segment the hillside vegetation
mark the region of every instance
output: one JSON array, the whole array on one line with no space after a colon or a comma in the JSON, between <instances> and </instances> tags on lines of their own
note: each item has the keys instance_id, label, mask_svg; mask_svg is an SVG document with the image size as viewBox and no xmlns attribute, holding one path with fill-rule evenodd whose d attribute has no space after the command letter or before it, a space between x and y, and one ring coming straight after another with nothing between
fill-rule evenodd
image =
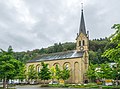
<instances>
[{"instance_id":1,"label":"hillside vegetation","mask_svg":"<svg viewBox=\"0 0 120 89\"><path fill-rule=\"evenodd\" d=\"M76 48L76 44L73 42L67 42L65 43L56 43L52 46L46 47L48 48L35 49L31 51L29 51L29 50L25 52L26 51L20 52L15 52L14 55L16 59L22 61L20 62L26 63L27 61L32 59L39 55L54 53L58 52L62 52L66 51L75 50ZM106 49L111 48L114 46L116 46L116 44L114 43L110 43L109 39L107 38L99 38L101 39L97 39L89 40L89 49L90 61L93 63L101 63L107 61L109 61L107 58L105 59L102 58L101 55Z\"/></svg>"}]
</instances>

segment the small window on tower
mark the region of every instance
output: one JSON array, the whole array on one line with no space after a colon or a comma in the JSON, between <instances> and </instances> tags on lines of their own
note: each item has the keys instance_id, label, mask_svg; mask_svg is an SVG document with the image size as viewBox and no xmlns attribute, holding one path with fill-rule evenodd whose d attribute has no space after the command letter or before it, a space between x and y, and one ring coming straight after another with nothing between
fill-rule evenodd
<instances>
[{"instance_id":1,"label":"small window on tower","mask_svg":"<svg viewBox=\"0 0 120 89\"><path fill-rule=\"evenodd\" d=\"M79 41L79 46L81 46L81 41Z\"/></svg>"},{"instance_id":2,"label":"small window on tower","mask_svg":"<svg viewBox=\"0 0 120 89\"><path fill-rule=\"evenodd\" d=\"M83 47L85 45L85 41L83 39Z\"/></svg>"}]
</instances>

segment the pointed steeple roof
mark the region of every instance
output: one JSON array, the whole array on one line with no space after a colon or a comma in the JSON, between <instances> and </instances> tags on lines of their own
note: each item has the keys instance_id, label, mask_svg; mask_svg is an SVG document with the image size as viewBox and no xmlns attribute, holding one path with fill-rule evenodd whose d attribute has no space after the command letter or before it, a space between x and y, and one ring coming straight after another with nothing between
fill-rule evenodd
<instances>
[{"instance_id":1,"label":"pointed steeple roof","mask_svg":"<svg viewBox=\"0 0 120 89\"><path fill-rule=\"evenodd\" d=\"M81 18L79 30L79 34L82 33L86 35L86 31L84 18L83 12L83 8L82 7L81 14Z\"/></svg>"}]
</instances>

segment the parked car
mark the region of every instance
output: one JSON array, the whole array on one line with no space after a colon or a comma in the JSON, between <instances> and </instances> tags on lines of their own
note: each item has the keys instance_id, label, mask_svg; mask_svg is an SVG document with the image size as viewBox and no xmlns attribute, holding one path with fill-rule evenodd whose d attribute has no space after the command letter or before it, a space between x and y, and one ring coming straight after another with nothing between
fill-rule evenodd
<instances>
[{"instance_id":1,"label":"parked car","mask_svg":"<svg viewBox=\"0 0 120 89\"><path fill-rule=\"evenodd\" d=\"M50 81L49 84L58 84L58 82L56 81Z\"/></svg>"},{"instance_id":2,"label":"parked car","mask_svg":"<svg viewBox=\"0 0 120 89\"><path fill-rule=\"evenodd\" d=\"M31 81L30 84L32 85L39 84L37 81Z\"/></svg>"}]
</instances>

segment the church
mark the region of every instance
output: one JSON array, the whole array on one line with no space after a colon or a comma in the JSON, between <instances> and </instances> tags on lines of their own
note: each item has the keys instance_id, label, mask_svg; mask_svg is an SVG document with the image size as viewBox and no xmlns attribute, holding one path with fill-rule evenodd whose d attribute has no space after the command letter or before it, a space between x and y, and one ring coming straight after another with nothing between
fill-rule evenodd
<instances>
[{"instance_id":1,"label":"church","mask_svg":"<svg viewBox=\"0 0 120 89\"><path fill-rule=\"evenodd\" d=\"M27 66L27 70L30 65L34 65L37 71L39 72L41 68L41 62L47 63L50 69L53 66L59 65L57 66L61 69L63 69L63 67L67 67L70 71L70 76L68 80L65 81L68 83L80 84L87 80L86 74L87 68L88 70L89 60L89 53L88 55L89 47L89 36L87 31L86 33L86 30L84 18L83 9L81 11L81 16L80 23L79 32L77 33L76 42L76 49L71 51L61 52L48 54L37 56L37 57L33 59L28 61L26 65Z\"/></svg>"}]
</instances>

